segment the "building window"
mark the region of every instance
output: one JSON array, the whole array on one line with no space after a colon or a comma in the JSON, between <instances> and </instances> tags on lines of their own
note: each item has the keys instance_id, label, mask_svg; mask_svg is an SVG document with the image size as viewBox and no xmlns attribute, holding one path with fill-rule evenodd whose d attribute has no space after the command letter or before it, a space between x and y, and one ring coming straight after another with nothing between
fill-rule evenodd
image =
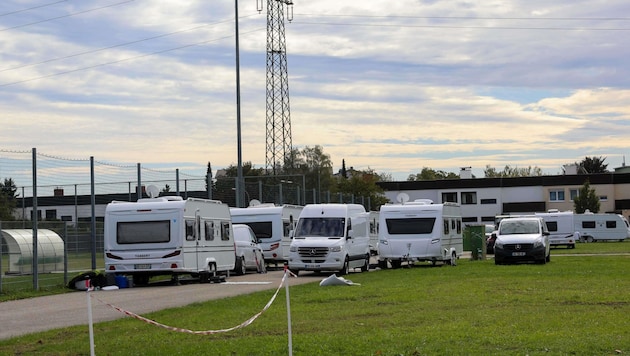
<instances>
[{"instance_id":1,"label":"building window","mask_svg":"<svg viewBox=\"0 0 630 356\"><path fill-rule=\"evenodd\" d=\"M552 201L564 201L565 199L565 195L564 190L550 190L549 193L549 200Z\"/></svg>"},{"instance_id":2,"label":"building window","mask_svg":"<svg viewBox=\"0 0 630 356\"><path fill-rule=\"evenodd\" d=\"M45 211L46 219L47 220L55 220L57 217L57 211L54 209L48 209Z\"/></svg>"},{"instance_id":3,"label":"building window","mask_svg":"<svg viewBox=\"0 0 630 356\"><path fill-rule=\"evenodd\" d=\"M495 199L480 199L480 204L496 204L497 202L497 200Z\"/></svg>"},{"instance_id":4,"label":"building window","mask_svg":"<svg viewBox=\"0 0 630 356\"><path fill-rule=\"evenodd\" d=\"M572 201L577 197L579 196L579 190L577 189L570 189L570 200Z\"/></svg>"},{"instance_id":5,"label":"building window","mask_svg":"<svg viewBox=\"0 0 630 356\"><path fill-rule=\"evenodd\" d=\"M493 224L494 224L495 220L495 216L482 216L481 219L482 222L489 222Z\"/></svg>"},{"instance_id":6,"label":"building window","mask_svg":"<svg viewBox=\"0 0 630 356\"><path fill-rule=\"evenodd\" d=\"M462 217L462 222L467 223L476 223L478 221L477 217Z\"/></svg>"},{"instance_id":7,"label":"building window","mask_svg":"<svg viewBox=\"0 0 630 356\"><path fill-rule=\"evenodd\" d=\"M603 196L599 196L599 200L602 201L606 201L608 200L607 195L601 195Z\"/></svg>"},{"instance_id":8,"label":"building window","mask_svg":"<svg viewBox=\"0 0 630 356\"><path fill-rule=\"evenodd\" d=\"M468 205L477 204L477 199L476 192L463 192L462 191L461 196L462 205L466 204Z\"/></svg>"},{"instance_id":9,"label":"building window","mask_svg":"<svg viewBox=\"0 0 630 356\"><path fill-rule=\"evenodd\" d=\"M457 193L455 192L448 192L446 193L442 193L442 202L452 202L456 203L458 202L457 197Z\"/></svg>"}]
</instances>

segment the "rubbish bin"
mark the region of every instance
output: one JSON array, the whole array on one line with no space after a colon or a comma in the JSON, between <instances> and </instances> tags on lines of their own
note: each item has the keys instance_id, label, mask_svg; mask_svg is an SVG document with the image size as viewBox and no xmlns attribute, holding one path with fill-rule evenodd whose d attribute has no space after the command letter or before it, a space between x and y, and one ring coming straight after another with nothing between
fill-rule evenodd
<instances>
[{"instance_id":1,"label":"rubbish bin","mask_svg":"<svg viewBox=\"0 0 630 356\"><path fill-rule=\"evenodd\" d=\"M464 231L463 238L463 247L464 251L471 251L473 261L474 260L484 260L486 257L486 248L485 229L485 225L480 225L476 224L474 225L467 225Z\"/></svg>"}]
</instances>

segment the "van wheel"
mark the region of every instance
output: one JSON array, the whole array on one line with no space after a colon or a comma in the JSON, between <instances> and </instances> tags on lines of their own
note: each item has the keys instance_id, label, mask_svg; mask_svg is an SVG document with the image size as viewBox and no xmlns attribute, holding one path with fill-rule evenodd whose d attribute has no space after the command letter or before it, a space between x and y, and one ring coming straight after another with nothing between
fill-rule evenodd
<instances>
[{"instance_id":1,"label":"van wheel","mask_svg":"<svg viewBox=\"0 0 630 356\"><path fill-rule=\"evenodd\" d=\"M551 254L547 255L546 260L544 261L549 262L550 262L551 256L549 255Z\"/></svg>"},{"instance_id":2,"label":"van wheel","mask_svg":"<svg viewBox=\"0 0 630 356\"><path fill-rule=\"evenodd\" d=\"M244 257L240 256L242 257L237 257L234 270L237 275L244 275L246 272L246 268L245 264Z\"/></svg>"},{"instance_id":3,"label":"van wheel","mask_svg":"<svg viewBox=\"0 0 630 356\"><path fill-rule=\"evenodd\" d=\"M397 269L401 268L402 262L402 261L398 259L396 260L391 260L391 264L393 269Z\"/></svg>"},{"instance_id":4,"label":"van wheel","mask_svg":"<svg viewBox=\"0 0 630 356\"><path fill-rule=\"evenodd\" d=\"M340 275L345 275L349 274L350 271L349 266L349 261L348 257L346 257L343 265L342 270L340 270Z\"/></svg>"},{"instance_id":5,"label":"van wheel","mask_svg":"<svg viewBox=\"0 0 630 356\"><path fill-rule=\"evenodd\" d=\"M592 236L587 236L586 238L586 242L590 243L594 242L594 240Z\"/></svg>"},{"instance_id":6,"label":"van wheel","mask_svg":"<svg viewBox=\"0 0 630 356\"><path fill-rule=\"evenodd\" d=\"M383 270L387 269L388 267L387 260L379 260L378 263L379 268Z\"/></svg>"},{"instance_id":7,"label":"van wheel","mask_svg":"<svg viewBox=\"0 0 630 356\"><path fill-rule=\"evenodd\" d=\"M367 254L366 256L364 265L361 267L361 271L364 272L365 272L369 271L369 267L370 263L369 262L370 258L370 254Z\"/></svg>"}]
</instances>

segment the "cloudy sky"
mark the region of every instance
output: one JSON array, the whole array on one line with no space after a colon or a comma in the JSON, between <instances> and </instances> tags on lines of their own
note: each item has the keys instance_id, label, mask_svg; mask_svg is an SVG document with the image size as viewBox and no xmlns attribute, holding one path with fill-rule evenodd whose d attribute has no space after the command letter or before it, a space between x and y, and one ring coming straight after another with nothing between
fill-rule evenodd
<instances>
[{"instance_id":1,"label":"cloudy sky","mask_svg":"<svg viewBox=\"0 0 630 356\"><path fill-rule=\"evenodd\" d=\"M322 145L338 171L344 158L347 166L390 174L394 180L402 180L426 167L455 173L468 165L481 178L486 164L496 168L538 166L547 174L561 174L561 166L591 156L605 157L610 169L621 166L630 149L630 2L623 0L522 0L506 1L372 0L366 1L294 0L292 22L285 22L293 147ZM0 10L0 149L28 150L35 146L39 152L69 158L93 157L101 161L151 164L204 172L208 161L215 170L237 163L234 1L178 0L3 0ZM251 161L257 168L265 165L265 90L266 14L257 12L261 0L240 0L239 4L242 143L243 161Z\"/></svg>"}]
</instances>

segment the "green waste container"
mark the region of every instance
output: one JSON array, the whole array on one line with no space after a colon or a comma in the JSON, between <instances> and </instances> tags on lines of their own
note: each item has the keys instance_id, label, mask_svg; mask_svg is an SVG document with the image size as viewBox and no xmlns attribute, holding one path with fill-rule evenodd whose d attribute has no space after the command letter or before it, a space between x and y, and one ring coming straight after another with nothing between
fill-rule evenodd
<instances>
[{"instance_id":1,"label":"green waste container","mask_svg":"<svg viewBox=\"0 0 630 356\"><path fill-rule=\"evenodd\" d=\"M467 225L464 231L463 238L463 247L464 251L471 251L473 261L474 260L484 260L486 257L486 246L485 229L485 225L476 225Z\"/></svg>"}]
</instances>

